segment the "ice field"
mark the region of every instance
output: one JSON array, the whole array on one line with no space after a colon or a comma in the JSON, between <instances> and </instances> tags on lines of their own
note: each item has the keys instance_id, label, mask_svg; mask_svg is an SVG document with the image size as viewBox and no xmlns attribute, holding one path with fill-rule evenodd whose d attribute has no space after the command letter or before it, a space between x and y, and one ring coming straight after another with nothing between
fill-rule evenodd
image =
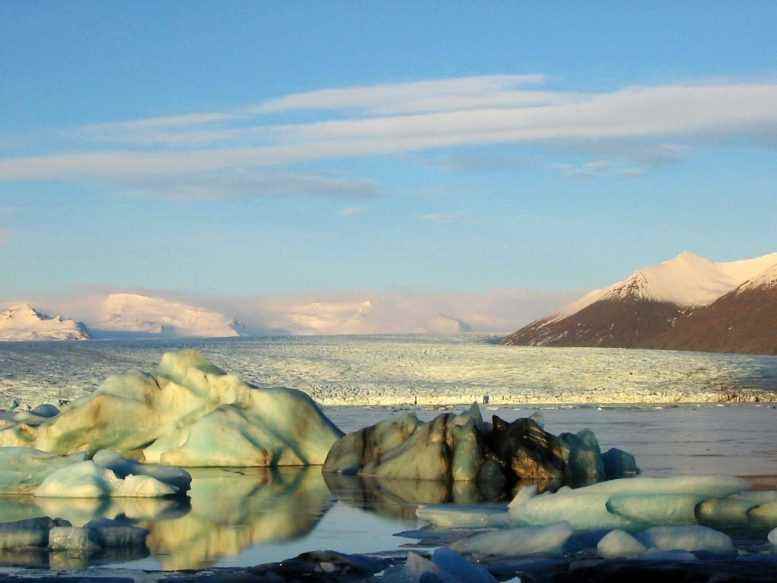
<instances>
[{"instance_id":1,"label":"ice field","mask_svg":"<svg viewBox=\"0 0 777 583\"><path fill-rule=\"evenodd\" d=\"M15 399L28 404L77 398L92 390L110 374L122 373L132 368L150 370L166 350L194 346L217 365L261 386L286 386L303 389L324 405L392 405L409 404L436 405L481 402L486 394L492 404L593 404L699 403L777 399L777 357L615 349L510 347L493 344L494 339L480 336L449 337L371 336L206 340L93 341L78 343L5 343L0 346L0 407L9 405Z\"/></svg>"}]
</instances>

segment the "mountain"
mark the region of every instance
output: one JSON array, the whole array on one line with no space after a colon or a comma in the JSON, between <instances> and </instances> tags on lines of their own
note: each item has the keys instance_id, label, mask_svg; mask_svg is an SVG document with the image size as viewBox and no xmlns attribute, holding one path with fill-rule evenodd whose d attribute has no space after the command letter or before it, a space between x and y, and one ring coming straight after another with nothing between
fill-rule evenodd
<instances>
[{"instance_id":1,"label":"mountain","mask_svg":"<svg viewBox=\"0 0 777 583\"><path fill-rule=\"evenodd\" d=\"M0 313L0 341L38 341L61 340L85 340L90 338L89 331L83 323L68 319L63 319L60 315L50 316L39 311L30 304L22 303L7 306Z\"/></svg>"},{"instance_id":2,"label":"mountain","mask_svg":"<svg viewBox=\"0 0 777 583\"><path fill-rule=\"evenodd\" d=\"M685 251L673 259L635 272L627 278L603 289L593 291L554 314L530 324L505 338L502 343L510 345L589 346L770 353L777 353L775 338L777 331L777 253L740 261L716 262Z\"/></svg>"},{"instance_id":3,"label":"mountain","mask_svg":"<svg viewBox=\"0 0 777 583\"><path fill-rule=\"evenodd\" d=\"M111 293L105 297L99 309L99 316L93 327L102 331L125 333L161 335L188 337L238 337L242 328L240 324L218 312L195 306L163 298L131 293Z\"/></svg>"}]
</instances>

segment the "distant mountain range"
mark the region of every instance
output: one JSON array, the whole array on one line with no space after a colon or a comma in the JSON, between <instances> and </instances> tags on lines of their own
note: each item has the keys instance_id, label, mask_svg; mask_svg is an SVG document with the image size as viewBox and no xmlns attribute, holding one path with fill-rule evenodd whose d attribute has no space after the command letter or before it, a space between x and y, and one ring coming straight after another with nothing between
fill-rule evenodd
<instances>
[{"instance_id":1,"label":"distant mountain range","mask_svg":"<svg viewBox=\"0 0 777 583\"><path fill-rule=\"evenodd\" d=\"M57 316L49 316L28 303L10 304L0 311L0 341L36 341L85 340L95 337L117 336L126 337L155 336L178 337L238 337L243 329L240 323L216 311L163 298L131 293L112 293L105 296L96 309L96 316L89 320L89 327L82 322Z\"/></svg>"},{"instance_id":2,"label":"distant mountain range","mask_svg":"<svg viewBox=\"0 0 777 583\"><path fill-rule=\"evenodd\" d=\"M505 338L502 343L509 345L557 346L584 346L669 349L768 354L777 354L777 252L753 259L727 262L716 262L685 251L674 258L658 265L638 270L625 279L606 288L593 291L554 314L531 323Z\"/></svg>"},{"instance_id":3,"label":"distant mountain range","mask_svg":"<svg viewBox=\"0 0 777 583\"><path fill-rule=\"evenodd\" d=\"M6 305L0 312L0 341L26 341L49 340L85 340L90 338L90 333L83 323L57 316L50 316L36 309L32 305L25 303Z\"/></svg>"}]
</instances>

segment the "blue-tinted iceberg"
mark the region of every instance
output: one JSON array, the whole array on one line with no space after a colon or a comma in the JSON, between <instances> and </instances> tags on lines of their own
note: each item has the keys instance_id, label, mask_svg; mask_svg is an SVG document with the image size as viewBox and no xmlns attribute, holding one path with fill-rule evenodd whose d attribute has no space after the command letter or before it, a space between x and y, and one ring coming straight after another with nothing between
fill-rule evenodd
<instances>
[{"instance_id":1,"label":"blue-tinted iceberg","mask_svg":"<svg viewBox=\"0 0 777 583\"><path fill-rule=\"evenodd\" d=\"M248 384L214 366L195 351L185 350L164 355L156 372L152 374L133 372L108 378L95 393L70 405L58 415L34 426L22 421L4 425L0 432L0 446L30 446L46 452L62 454L81 452L91 455L102 449L109 449L148 462L179 466L253 466L318 465L323 463L331 446L342 434L324 415L314 401L303 392L284 388L259 388Z\"/></svg>"}]
</instances>

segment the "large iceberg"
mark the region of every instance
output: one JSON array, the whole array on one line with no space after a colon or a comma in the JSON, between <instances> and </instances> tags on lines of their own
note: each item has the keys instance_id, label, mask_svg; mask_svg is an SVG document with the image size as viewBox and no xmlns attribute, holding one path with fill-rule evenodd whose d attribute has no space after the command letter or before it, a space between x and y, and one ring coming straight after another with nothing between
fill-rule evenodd
<instances>
[{"instance_id":1,"label":"large iceberg","mask_svg":"<svg viewBox=\"0 0 777 583\"><path fill-rule=\"evenodd\" d=\"M324 465L324 472L386 479L495 482L508 483L530 479L548 482L587 483L621 476L607 475L597 439L592 432L585 430L577 434L564 434L559 437L545 431L534 418L522 418L509 424L495 415L491 424L485 423L476 404L460 414L443 414L426 423L410 413L391 418L344 436L331 448Z\"/></svg>"},{"instance_id":2,"label":"large iceberg","mask_svg":"<svg viewBox=\"0 0 777 583\"><path fill-rule=\"evenodd\" d=\"M20 421L6 424L0 431L0 446L30 446L46 452L65 454L83 452L90 455L107 448L142 461L177 466L254 466L319 465L323 463L331 446L342 434L307 394L293 389L279 388L257 388L214 366L194 350L165 353L155 374L133 372L108 378L94 394L75 402L56 416L34 425Z\"/></svg>"}]
</instances>

